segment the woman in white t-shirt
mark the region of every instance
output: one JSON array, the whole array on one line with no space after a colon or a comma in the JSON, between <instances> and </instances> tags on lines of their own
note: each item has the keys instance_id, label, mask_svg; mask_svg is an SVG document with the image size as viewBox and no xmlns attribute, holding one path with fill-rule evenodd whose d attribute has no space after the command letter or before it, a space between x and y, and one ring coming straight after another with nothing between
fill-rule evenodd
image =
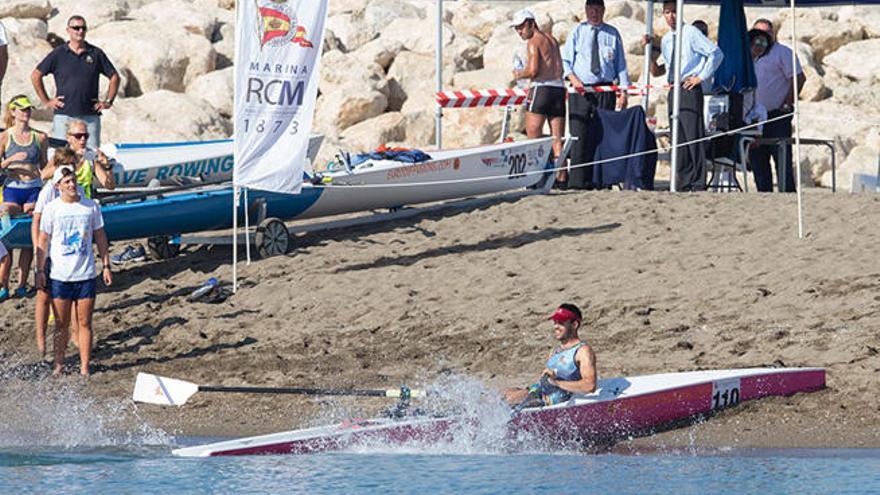
<instances>
[{"instance_id":1,"label":"woman in white t-shirt","mask_svg":"<svg viewBox=\"0 0 880 495\"><path fill-rule=\"evenodd\" d=\"M72 307L76 305L79 333L80 374L87 376L91 373L89 368L92 339L92 319L96 290L96 275L94 253L91 243L96 242L103 266L103 279L106 285L112 285L108 244L103 228L103 220L97 203L79 194L75 174L72 170L65 168L60 171L61 176L56 186L62 195L47 204L43 210L40 222L40 233L37 251L37 286L41 288L49 286L56 319L56 331L54 341L54 374L60 374L63 370L64 355L69 338L69 327ZM51 273L48 281L45 272L47 257L52 259Z\"/></svg>"}]
</instances>

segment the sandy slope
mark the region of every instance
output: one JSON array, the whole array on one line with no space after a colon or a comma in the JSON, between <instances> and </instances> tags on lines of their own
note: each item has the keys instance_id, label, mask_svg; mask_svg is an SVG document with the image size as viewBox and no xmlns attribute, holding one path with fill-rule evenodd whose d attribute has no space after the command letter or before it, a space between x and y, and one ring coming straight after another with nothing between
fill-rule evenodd
<instances>
[{"instance_id":1,"label":"sandy slope","mask_svg":"<svg viewBox=\"0 0 880 495\"><path fill-rule=\"evenodd\" d=\"M533 380L552 341L546 316L558 303L571 300L586 310L586 331L581 334L596 348L601 374L608 376L683 370L774 365L828 367L828 390L815 394L767 400L724 413L707 424L637 441L648 445L880 446L880 401L876 375L880 368L880 266L878 262L880 197L807 191L807 239L797 240L795 196L599 192L555 194L358 230L300 237L296 253L243 266L243 289L222 305L188 304L184 296L211 275L230 280L229 249L191 249L176 260L135 265L117 274L117 285L99 296L95 375L85 389L101 399L124 400L138 371L219 384L388 387L425 384L447 370L481 379L491 386L517 385ZM239 435L323 422L341 408L348 413L373 413L383 402L200 394L181 410L139 405L138 414L155 425L177 433ZM0 349L8 364L33 361L30 303L0 303ZM30 381L7 388L27 393Z\"/></svg>"}]
</instances>

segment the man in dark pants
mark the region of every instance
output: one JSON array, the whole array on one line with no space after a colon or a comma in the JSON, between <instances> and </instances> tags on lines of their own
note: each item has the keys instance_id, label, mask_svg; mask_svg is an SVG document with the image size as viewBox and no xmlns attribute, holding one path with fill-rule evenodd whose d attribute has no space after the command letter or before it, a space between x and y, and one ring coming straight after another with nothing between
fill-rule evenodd
<instances>
[{"instance_id":1,"label":"man in dark pants","mask_svg":"<svg viewBox=\"0 0 880 495\"><path fill-rule=\"evenodd\" d=\"M706 188L705 165L705 143L700 141L705 135L703 112L703 93L701 83L711 77L721 63L724 55L719 48L701 33L699 29L689 24L682 23L681 85L679 111L678 133L679 143L692 143L680 147L677 154L675 191L702 191ZM667 67L673 67L675 58L676 32L676 1L666 0L663 5L663 16L671 30L663 36L661 43L661 51ZM656 65L656 55L652 50L651 71L655 77L668 72L668 81L673 84L675 74L673 70L666 71ZM667 101L671 126L673 109L674 87L669 92ZM646 44L651 41L646 36L642 43Z\"/></svg>"},{"instance_id":2,"label":"man in dark pants","mask_svg":"<svg viewBox=\"0 0 880 495\"><path fill-rule=\"evenodd\" d=\"M769 119L792 113L795 95L799 93L805 82L805 76L799 63L796 59L797 83L797 92L794 91L791 48L774 41L772 22L763 18L755 22L753 31L759 30L766 33L767 48L755 59L755 67L758 84L756 91L756 102L767 108ZM792 135L792 116L763 124L763 138L788 138L787 144L773 144L760 146L750 152L749 159L758 192L773 192L773 180L769 158L773 156L776 167L778 190L782 192L795 192L795 179L792 167L792 149L790 139Z\"/></svg>"},{"instance_id":3,"label":"man in dark pants","mask_svg":"<svg viewBox=\"0 0 880 495\"><path fill-rule=\"evenodd\" d=\"M622 40L617 29L603 22L605 9L603 0L585 0L586 22L577 25L567 38L562 50L563 75L579 93L569 95L569 123L571 135L578 138L572 145L571 154L572 166L592 162L597 143L588 135L597 109L615 110L615 105L625 107L627 102L626 91L616 94L612 92L584 92L586 87L613 84L617 80L621 86L630 86ZM577 166L571 169L568 179L568 187L579 189L592 189L593 166Z\"/></svg>"}]
</instances>

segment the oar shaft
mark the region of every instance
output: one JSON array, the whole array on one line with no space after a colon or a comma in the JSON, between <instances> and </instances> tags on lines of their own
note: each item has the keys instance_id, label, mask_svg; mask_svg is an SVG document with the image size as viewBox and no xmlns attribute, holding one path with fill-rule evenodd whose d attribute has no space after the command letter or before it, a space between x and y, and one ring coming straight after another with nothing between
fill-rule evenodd
<instances>
[{"instance_id":1,"label":"oar shaft","mask_svg":"<svg viewBox=\"0 0 880 495\"><path fill-rule=\"evenodd\" d=\"M198 386L199 392L253 393L258 394L262 393L271 394L323 395L344 396L363 396L384 397L388 397L388 391L382 390L331 389L303 388L277 387L246 387L224 386Z\"/></svg>"}]
</instances>

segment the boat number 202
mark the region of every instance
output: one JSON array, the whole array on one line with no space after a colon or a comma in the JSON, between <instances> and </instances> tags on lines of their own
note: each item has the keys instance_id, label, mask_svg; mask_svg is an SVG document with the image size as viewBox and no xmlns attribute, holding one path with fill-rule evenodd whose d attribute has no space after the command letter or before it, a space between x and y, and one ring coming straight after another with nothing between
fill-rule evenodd
<instances>
[{"instance_id":1,"label":"boat number 202","mask_svg":"<svg viewBox=\"0 0 880 495\"><path fill-rule=\"evenodd\" d=\"M514 179L524 177L527 164L527 156L523 153L515 154L508 155L507 160L509 166L508 179Z\"/></svg>"},{"instance_id":2,"label":"boat number 202","mask_svg":"<svg viewBox=\"0 0 880 495\"><path fill-rule=\"evenodd\" d=\"M269 120L269 121L262 119L257 121L253 121L250 119L243 119L245 133L253 131L262 134L268 132L271 134L276 134L283 130L283 126L287 123L283 120ZM290 135L294 135L298 133L298 121L294 120L290 120L288 127L288 132Z\"/></svg>"},{"instance_id":3,"label":"boat number 202","mask_svg":"<svg viewBox=\"0 0 880 495\"><path fill-rule=\"evenodd\" d=\"M740 401L740 379L732 379L719 381L713 383L712 410L718 410L737 405Z\"/></svg>"}]
</instances>

